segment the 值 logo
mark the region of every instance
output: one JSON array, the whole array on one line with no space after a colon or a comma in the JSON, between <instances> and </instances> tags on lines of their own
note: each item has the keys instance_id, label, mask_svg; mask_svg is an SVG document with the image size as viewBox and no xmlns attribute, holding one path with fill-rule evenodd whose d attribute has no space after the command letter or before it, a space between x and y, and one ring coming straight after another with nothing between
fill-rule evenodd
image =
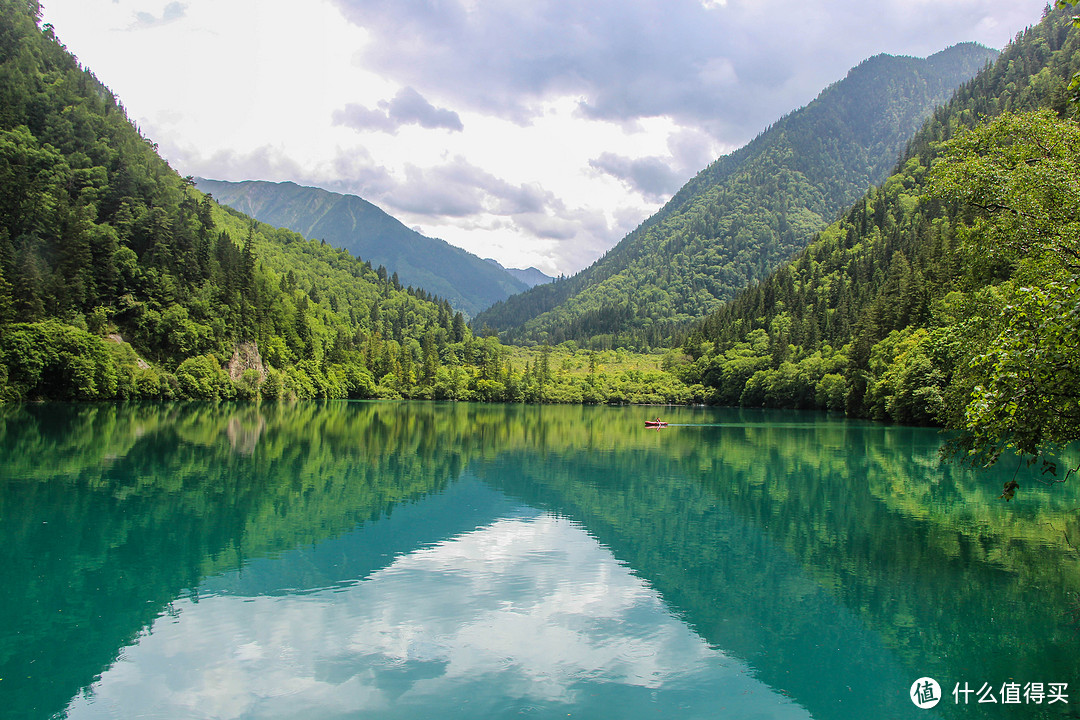
<instances>
[{"instance_id":1,"label":"\u503c logo","mask_svg":"<svg viewBox=\"0 0 1080 720\"><path fill-rule=\"evenodd\" d=\"M929 677L922 677L915 681L911 687L910 696L914 704L921 709L927 709L932 708L938 704L941 699L941 690L937 681Z\"/></svg>"}]
</instances>

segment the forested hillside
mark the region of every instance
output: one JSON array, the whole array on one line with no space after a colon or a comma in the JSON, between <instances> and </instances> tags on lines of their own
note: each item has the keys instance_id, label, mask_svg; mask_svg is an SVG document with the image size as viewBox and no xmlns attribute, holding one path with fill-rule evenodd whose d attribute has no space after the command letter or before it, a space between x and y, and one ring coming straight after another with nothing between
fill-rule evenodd
<instances>
[{"instance_id":1,"label":"forested hillside","mask_svg":"<svg viewBox=\"0 0 1080 720\"><path fill-rule=\"evenodd\" d=\"M420 292L408 292L345 254L224 212L171 170L150 142L139 135L112 94L62 47L50 26L38 29L37 2L3 0L0 22L0 366L0 390L5 398L228 397L235 395L353 396L374 394L379 373L367 363L408 364L410 350L426 338L442 346L471 340L462 318Z\"/></svg>"},{"instance_id":2,"label":"forested hillside","mask_svg":"<svg viewBox=\"0 0 1080 720\"><path fill-rule=\"evenodd\" d=\"M50 25L40 26L40 5L34 0L0 0L0 400L233 399L402 397L504 401L684 401L690 396L680 381L639 360L610 363L592 358L587 377L568 362L550 367L551 349L515 360L496 338L476 338L450 303L327 244L263 224L210 200L160 158L153 143L140 135L113 94L66 51Z\"/></svg>"},{"instance_id":3,"label":"forested hillside","mask_svg":"<svg viewBox=\"0 0 1080 720\"><path fill-rule=\"evenodd\" d=\"M527 289L528 285L501 268L444 241L426 237L406 227L396 219L361 198L289 183L274 183L259 181L227 182L196 178L197 188L213 195L215 200L272 226L288 228L312 239L323 240L397 276L401 284L420 287L449 301L452 306L469 317L497 302Z\"/></svg>"},{"instance_id":4,"label":"forested hillside","mask_svg":"<svg viewBox=\"0 0 1080 720\"><path fill-rule=\"evenodd\" d=\"M494 327L505 340L556 343L570 339L596 347L660 345L672 330L715 309L739 290L761 279L807 244L813 236L893 168L907 141L934 109L996 56L996 52L973 44L961 44L925 59L881 55L865 61L807 106L781 119L743 148L714 162L688 183L666 205L597 262L574 277L512 297L475 317L473 327Z\"/></svg>"},{"instance_id":5,"label":"forested hillside","mask_svg":"<svg viewBox=\"0 0 1080 720\"><path fill-rule=\"evenodd\" d=\"M1080 423L1080 260L1080 131L1067 85L1080 66L1080 40L1068 14L1056 10L1008 45L995 65L964 85L948 105L940 109L910 143L900 171L866 195L791 262L702 322L684 345L690 362L679 370L709 401L757 406L816 407L908 423L942 423L965 430L957 446L978 463L993 462L1007 447L1036 455L1074 439Z\"/></svg>"}]
</instances>

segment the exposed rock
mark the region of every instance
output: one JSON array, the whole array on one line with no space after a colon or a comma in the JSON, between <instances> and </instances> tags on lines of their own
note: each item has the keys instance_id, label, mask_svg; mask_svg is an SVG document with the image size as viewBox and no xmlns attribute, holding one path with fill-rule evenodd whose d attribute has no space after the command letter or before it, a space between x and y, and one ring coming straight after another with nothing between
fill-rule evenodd
<instances>
[{"instance_id":1,"label":"exposed rock","mask_svg":"<svg viewBox=\"0 0 1080 720\"><path fill-rule=\"evenodd\" d=\"M258 371L260 384L266 379L267 371L260 354L256 343L240 343L235 347L233 355L226 367L230 377L234 382L239 380L246 370L253 369Z\"/></svg>"}]
</instances>

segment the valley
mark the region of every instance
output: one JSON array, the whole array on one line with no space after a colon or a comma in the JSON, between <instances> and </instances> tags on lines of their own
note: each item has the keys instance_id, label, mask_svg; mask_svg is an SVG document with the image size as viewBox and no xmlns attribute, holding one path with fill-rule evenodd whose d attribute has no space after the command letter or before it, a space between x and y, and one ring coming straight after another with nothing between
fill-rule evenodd
<instances>
[{"instance_id":1,"label":"valley","mask_svg":"<svg viewBox=\"0 0 1080 720\"><path fill-rule=\"evenodd\" d=\"M1049 12L999 53L967 42L922 59L879 55L864 61L806 106L779 119L745 146L712 162L603 258L576 275L528 286L499 265L419 234L360 198L287 183L229 183L178 176L131 123L118 99L68 52L28 4L5 0L2 222L0 249L0 397L7 401L160 399L242 400L365 398L591 403L692 403L834 410L855 417L950 427L961 432L961 450L990 463L1008 446L1036 456L1075 437L1075 357L1051 355L1037 377L1003 372L1034 344L1057 348L1076 328L1050 319L1076 302L1072 288L1075 210L1067 199L1072 154L1037 155L1045 137L1068 136L1077 111L1069 90L1078 54L1076 35L1066 11ZM1035 227L995 211L1015 202L992 187L966 185L1005 137L1029 137L1015 171L1039 161L1046 190L1033 211L1057 218ZM1023 329L1009 321L1017 302L1041 322ZM257 348L242 365L231 361L240 346ZM1007 401L1016 392L1031 399L1023 413ZM982 130L993 117L1012 129Z\"/></svg>"}]
</instances>

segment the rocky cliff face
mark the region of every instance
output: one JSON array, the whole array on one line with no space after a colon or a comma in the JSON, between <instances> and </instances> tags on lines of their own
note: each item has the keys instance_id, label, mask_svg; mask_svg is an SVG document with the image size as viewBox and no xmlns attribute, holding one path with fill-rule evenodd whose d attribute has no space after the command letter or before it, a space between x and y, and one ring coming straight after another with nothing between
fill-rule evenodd
<instances>
[{"instance_id":1,"label":"rocky cliff face","mask_svg":"<svg viewBox=\"0 0 1080 720\"><path fill-rule=\"evenodd\" d=\"M248 369L258 371L260 384L266 379L267 371L255 342L250 343L240 343L236 345L232 356L226 367L230 377L234 382L238 381Z\"/></svg>"}]
</instances>

